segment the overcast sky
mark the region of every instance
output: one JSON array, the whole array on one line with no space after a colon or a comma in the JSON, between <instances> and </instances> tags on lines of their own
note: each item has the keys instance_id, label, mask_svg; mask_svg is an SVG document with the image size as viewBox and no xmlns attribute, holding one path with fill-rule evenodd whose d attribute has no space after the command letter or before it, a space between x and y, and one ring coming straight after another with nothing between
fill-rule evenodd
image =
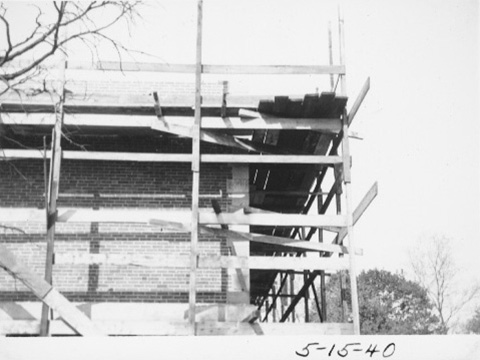
<instances>
[{"instance_id":1,"label":"overcast sky","mask_svg":"<svg viewBox=\"0 0 480 360\"><path fill-rule=\"evenodd\" d=\"M387 1L373 0L369 1L346 1L343 6L346 30L347 88L351 106L367 76L371 78L371 89L352 127L364 137L363 141L352 140L353 166L353 188L356 204L375 181L379 182L379 195L355 228L356 242L366 251L359 264L364 268L379 267L395 271L407 267L407 250L423 237L435 233L453 238L458 261L473 273L480 273L480 267L477 254L480 250L480 183L478 47L478 6L476 1ZM203 58L205 63L255 64L327 64L327 23L329 19L336 21L336 4L322 1L205 1L204 7L204 39ZM195 31L196 1L170 1L152 8L145 16L144 28L133 31L138 37L136 43L166 62L194 63L195 57ZM315 78L305 82L305 92L313 92L316 80L321 87L328 83ZM292 93L298 94L298 82L282 78L281 83L291 84ZM337 31L335 22L332 30Z\"/></svg>"},{"instance_id":2,"label":"overcast sky","mask_svg":"<svg viewBox=\"0 0 480 360\"><path fill-rule=\"evenodd\" d=\"M371 89L351 128L364 137L364 141L352 140L354 205L358 203L375 181L379 183L379 195L355 228L356 241L366 254L358 262L362 268L378 267L394 271L408 268L408 252L418 241L435 233L453 238L454 252L458 264L467 268L472 276L479 273L480 227L479 68L479 18L477 2L464 0L398 1L344 1L342 8L345 20L347 78L347 91L351 105L367 77L371 77ZM328 64L328 20L332 21L335 44L337 32L337 6L335 2L306 0L287 1L231 0L204 0L203 63L232 64ZM170 1L149 4L142 14L144 18L132 29L133 40L127 40L127 29L115 29L116 34L121 34L125 44L154 55L150 57L137 56L138 60L177 63L195 63L196 0ZM328 77L301 77L278 76L267 78L237 78L231 84L231 91L276 94L288 92L295 94L328 90Z\"/></svg>"}]
</instances>

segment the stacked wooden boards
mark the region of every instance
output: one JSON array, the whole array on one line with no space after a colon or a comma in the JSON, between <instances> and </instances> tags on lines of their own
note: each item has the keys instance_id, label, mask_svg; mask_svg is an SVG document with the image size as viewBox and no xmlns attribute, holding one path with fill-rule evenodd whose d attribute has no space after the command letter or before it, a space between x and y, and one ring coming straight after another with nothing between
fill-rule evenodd
<instances>
[{"instance_id":1,"label":"stacked wooden boards","mask_svg":"<svg viewBox=\"0 0 480 360\"><path fill-rule=\"evenodd\" d=\"M286 213L299 213L303 210L310 195L308 193L319 171L319 166L314 165L250 164L250 206L270 211ZM340 118L346 106L347 98L330 92L324 92L320 94L308 94L302 99L292 99L286 96L278 96L271 100L264 100L259 102L258 109L260 113L281 117L310 118ZM332 142L336 135L306 130L256 130L253 134L253 141L283 148L287 148L297 152L307 154L326 155ZM270 289L277 272L266 270L251 270L251 296L253 301L266 295ZM251 227L252 232L289 237L293 228L283 227L279 224L277 228L267 227ZM278 250L274 247L256 243L251 243L251 255L273 255Z\"/></svg>"}]
</instances>

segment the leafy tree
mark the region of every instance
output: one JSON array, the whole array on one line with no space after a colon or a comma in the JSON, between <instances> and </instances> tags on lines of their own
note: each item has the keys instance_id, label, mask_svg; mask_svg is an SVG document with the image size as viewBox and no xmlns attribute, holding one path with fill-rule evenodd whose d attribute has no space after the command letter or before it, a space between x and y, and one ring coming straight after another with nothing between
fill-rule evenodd
<instances>
[{"instance_id":1,"label":"leafy tree","mask_svg":"<svg viewBox=\"0 0 480 360\"><path fill-rule=\"evenodd\" d=\"M480 307L478 307L475 311L475 313L473 317L469 320L467 322L465 326L465 329L467 333L480 334Z\"/></svg>"},{"instance_id":2,"label":"leafy tree","mask_svg":"<svg viewBox=\"0 0 480 360\"><path fill-rule=\"evenodd\" d=\"M362 334L431 334L437 332L439 322L437 317L433 314L433 308L426 292L419 284L405 279L402 275L395 274L382 270L369 270L360 274L358 278L360 325ZM329 279L327 295L327 318L329 322L342 322L340 291L340 276L337 272ZM350 296L349 287L347 284L346 300L350 304Z\"/></svg>"}]
</instances>

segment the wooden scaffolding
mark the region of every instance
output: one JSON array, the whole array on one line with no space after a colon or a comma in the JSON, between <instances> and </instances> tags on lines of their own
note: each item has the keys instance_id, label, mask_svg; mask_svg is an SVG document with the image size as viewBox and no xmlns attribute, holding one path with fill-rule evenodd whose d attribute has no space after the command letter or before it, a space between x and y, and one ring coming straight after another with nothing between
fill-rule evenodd
<instances>
[{"instance_id":1,"label":"wooden scaffolding","mask_svg":"<svg viewBox=\"0 0 480 360\"><path fill-rule=\"evenodd\" d=\"M0 208L1 222L45 221L47 225L47 258L45 278L35 274L17 259L12 251L0 244L0 265L22 282L44 303L41 321L14 320L0 322L0 334L78 334L86 336L115 335L304 334L360 334L355 257L363 252L355 246L353 227L377 194L376 183L354 210L352 205L349 137L350 127L370 87L368 78L350 109L346 110L346 75L344 59L343 19L339 16L339 63L322 66L248 66L208 65L202 63L202 1L198 1L198 12L196 65L122 63L98 63L97 68L107 70L195 73L195 106L164 106L155 92L150 106L130 104L123 105L89 104L74 101L70 104L63 87L57 107L44 103L14 102L2 101L2 112L13 116L2 118L2 126L23 127L45 132L53 130L51 150L3 148L0 155L4 160L32 158L50 158L50 175L45 193L47 214L43 210L31 209ZM191 232L190 255L181 265L189 267L188 322L176 324L154 323L144 324L104 323L91 320L51 285L54 250L55 224L62 222L121 222L127 218L134 223L167 226ZM56 202L59 191L61 159L76 160L175 162L191 163L192 179L191 210L179 213L171 210L133 211L122 209L57 209ZM202 74L322 74L332 77L332 88L329 92L310 94L299 100L278 96L271 100L260 100L257 107L232 106L236 100L229 96L226 83L219 105L206 107L202 103ZM62 150L60 141L63 128L67 126L88 129L113 128L141 129L160 132L191 139L192 153L140 153ZM199 268L233 268L241 288L250 292L249 302L256 310L240 321L207 322L198 320L197 287L197 272ZM241 212L223 212L214 200L211 209L200 208L200 174L203 163L226 163L247 164L250 170L249 203ZM343 324L327 323L325 292L328 272L347 269L350 279L352 323L347 321L347 307ZM55 257L55 263L93 264L140 264L144 266L178 266L178 259L171 265L167 254L148 257L131 254L118 256L86 255L71 254ZM228 241L230 255L207 256L198 254L198 238L200 233L224 236ZM200 153L201 141L235 149L235 154ZM295 309L303 298L305 302L304 322L295 324ZM321 323L309 323L309 310L313 299ZM234 241L251 243L250 253L237 253ZM91 65L64 62L67 69L90 69ZM325 231L335 235L332 242L323 241ZM303 181L292 179L299 168L303 172ZM55 117L39 119L36 114L54 113ZM340 84L340 94L333 92L335 78ZM53 321L49 310L55 311L62 319ZM233 226L249 226L249 231L236 231ZM325 190L328 176L334 177L329 189ZM335 205L334 214L327 213L332 201ZM64 113L84 115L76 117L64 117ZM89 114L102 114L92 121ZM220 305L227 313L230 305ZM139 115L135 121L129 118Z\"/></svg>"}]
</instances>

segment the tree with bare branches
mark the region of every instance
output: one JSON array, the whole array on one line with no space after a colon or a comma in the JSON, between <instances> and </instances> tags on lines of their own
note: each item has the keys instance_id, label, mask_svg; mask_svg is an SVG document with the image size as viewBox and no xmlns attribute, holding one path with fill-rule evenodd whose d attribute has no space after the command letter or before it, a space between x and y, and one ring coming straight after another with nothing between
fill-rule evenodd
<instances>
[{"instance_id":1,"label":"tree with bare branches","mask_svg":"<svg viewBox=\"0 0 480 360\"><path fill-rule=\"evenodd\" d=\"M66 1L49 3L26 3L0 2L0 95L10 90L14 90L18 85L34 79L45 73L43 64L56 53L65 52L66 46L81 45L89 50L93 59L98 58L98 48L100 44L105 43L112 47L117 53L120 58L130 51L110 32L114 26L123 22L125 26L130 27L139 16L139 8L141 1L109 1L75 2Z\"/></svg>"},{"instance_id":2,"label":"tree with bare branches","mask_svg":"<svg viewBox=\"0 0 480 360\"><path fill-rule=\"evenodd\" d=\"M452 240L442 235L433 235L426 239L423 239L414 250L410 252L410 262L416 278L419 283L426 289L440 320L441 327L439 332L445 334L449 332L457 322L456 317L463 308L474 299L480 295L480 284L477 283L465 289L461 283L461 269L455 265L451 246Z\"/></svg>"}]
</instances>

